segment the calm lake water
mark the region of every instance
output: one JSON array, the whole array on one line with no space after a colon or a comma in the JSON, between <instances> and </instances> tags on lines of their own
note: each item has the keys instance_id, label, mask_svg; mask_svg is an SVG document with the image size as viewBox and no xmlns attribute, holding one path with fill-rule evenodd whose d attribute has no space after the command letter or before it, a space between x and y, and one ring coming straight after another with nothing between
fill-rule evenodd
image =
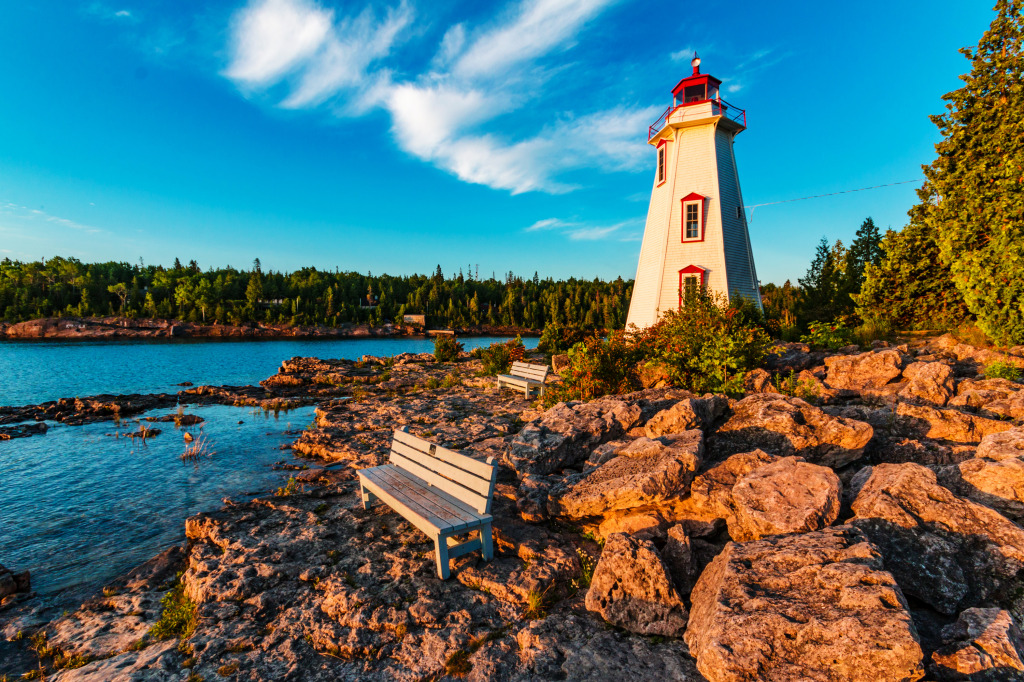
<instances>
[{"instance_id":1,"label":"calm lake water","mask_svg":"<svg viewBox=\"0 0 1024 682\"><path fill-rule=\"evenodd\" d=\"M16 571L31 570L33 590L59 600L61 590L100 585L184 539L184 518L199 512L221 508L223 498L262 495L284 484L289 472L270 469L279 460L294 462L289 451L280 449L313 421L313 406L273 415L255 409L224 406L189 406L186 412L204 417L205 423L186 429L208 439L214 454L195 463L182 462L183 434L170 423L150 424L163 432L145 442L113 435L137 430L139 418L173 413L173 409L157 410L117 424L110 422L73 426L51 423L47 434L0 442L0 563ZM431 339L395 339L145 342L0 342L0 405L34 404L60 398L111 393L177 392L179 382L216 385L250 385L275 373L283 360L296 356L355 359L365 354L381 356L433 350ZM467 350L503 339L464 338ZM527 346L536 346L537 339L527 339Z\"/></svg>"},{"instance_id":2,"label":"calm lake water","mask_svg":"<svg viewBox=\"0 0 1024 682\"><path fill-rule=\"evenodd\" d=\"M176 392L184 389L174 384L189 381L197 385L253 385L277 372L282 361L296 356L357 359L363 355L388 356L406 352L433 352L433 340L407 337L392 339L218 341L201 340L156 342L60 341L0 342L0 405L35 404L67 397L79 397L106 393L115 394ZM459 338L467 350L506 339L486 337ZM538 339L530 338L523 340L528 347L535 347Z\"/></svg>"},{"instance_id":3,"label":"calm lake water","mask_svg":"<svg viewBox=\"0 0 1024 682\"><path fill-rule=\"evenodd\" d=\"M225 406L195 406L186 411L204 418L204 423L177 430L173 423L148 424L163 433L145 440L113 436L139 429L135 420L68 426L52 422L47 434L0 442L0 471L5 472L0 494L0 563L14 570L31 570L33 588L44 595L83 583L110 579L184 539L184 518L200 511L218 509L226 496L262 494L283 484L289 472L271 470L271 464L281 460L294 461L289 452L278 447L292 441L313 420L313 407L300 408L275 416L259 410ZM182 460L184 430L206 437L213 454L191 463ZM139 417L169 414L174 410L163 409Z\"/></svg>"}]
</instances>

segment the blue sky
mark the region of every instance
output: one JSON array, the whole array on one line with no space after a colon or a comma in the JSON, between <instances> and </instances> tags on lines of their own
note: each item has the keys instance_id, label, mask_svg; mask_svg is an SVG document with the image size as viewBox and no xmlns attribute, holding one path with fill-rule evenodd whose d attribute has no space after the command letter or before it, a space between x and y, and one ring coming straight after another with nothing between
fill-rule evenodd
<instances>
[{"instance_id":1,"label":"blue sky","mask_svg":"<svg viewBox=\"0 0 1024 682\"><path fill-rule=\"evenodd\" d=\"M737 138L736 151L745 203L751 205L919 178L939 138L927 115L942 112L941 95L955 88L969 65L956 49L976 42L993 15L984 1L668 3L645 0L530 0L496 3L407 0L343 3L309 0L189 3L158 0L85 2L39 0L0 7L0 257L32 259L54 255L163 264L195 258L202 265L247 267L258 256L266 268L289 270L304 266L398 274L477 267L482 277L511 270L524 276L633 277L654 170L654 151L645 144L647 127L671 101L670 88L687 73L694 48L703 58L702 70L724 80L725 98L747 110L749 128ZM913 183L834 197L759 207L749 225L761 282L801 277L821 236L848 241L868 214L882 227L901 227L915 198Z\"/></svg>"}]
</instances>

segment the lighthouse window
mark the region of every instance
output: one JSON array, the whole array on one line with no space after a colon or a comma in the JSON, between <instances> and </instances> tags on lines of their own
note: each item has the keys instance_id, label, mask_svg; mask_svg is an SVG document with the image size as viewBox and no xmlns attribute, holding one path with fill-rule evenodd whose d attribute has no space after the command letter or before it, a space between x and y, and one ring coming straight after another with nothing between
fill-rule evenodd
<instances>
[{"instance_id":1,"label":"lighthouse window","mask_svg":"<svg viewBox=\"0 0 1024 682\"><path fill-rule=\"evenodd\" d=\"M659 184L665 181L665 159L666 147L661 145L658 150L658 165L657 180Z\"/></svg>"},{"instance_id":2,"label":"lighthouse window","mask_svg":"<svg viewBox=\"0 0 1024 682\"><path fill-rule=\"evenodd\" d=\"M699 238L699 204L694 202L685 204L685 239L690 240Z\"/></svg>"},{"instance_id":3,"label":"lighthouse window","mask_svg":"<svg viewBox=\"0 0 1024 682\"><path fill-rule=\"evenodd\" d=\"M697 293L699 284L698 283L698 277L694 275L684 277L683 297L683 301L689 300L695 297Z\"/></svg>"}]
</instances>

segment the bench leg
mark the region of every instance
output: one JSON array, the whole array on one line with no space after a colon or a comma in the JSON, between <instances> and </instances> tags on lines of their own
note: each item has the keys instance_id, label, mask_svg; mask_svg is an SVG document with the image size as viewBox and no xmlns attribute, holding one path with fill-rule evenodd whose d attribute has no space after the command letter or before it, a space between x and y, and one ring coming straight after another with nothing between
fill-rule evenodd
<instances>
[{"instance_id":1,"label":"bench leg","mask_svg":"<svg viewBox=\"0 0 1024 682\"><path fill-rule=\"evenodd\" d=\"M361 487L360 492L361 492L362 506L364 510L369 510L372 506L376 498L375 496L366 489Z\"/></svg>"},{"instance_id":2,"label":"bench leg","mask_svg":"<svg viewBox=\"0 0 1024 682\"><path fill-rule=\"evenodd\" d=\"M489 561L492 560L494 555L492 537L491 526L489 523L480 528L481 548L482 556L485 561Z\"/></svg>"},{"instance_id":3,"label":"bench leg","mask_svg":"<svg viewBox=\"0 0 1024 682\"><path fill-rule=\"evenodd\" d=\"M445 580L449 578L450 574L447 537L443 536L439 536L434 539L436 560L437 569L440 579Z\"/></svg>"}]
</instances>

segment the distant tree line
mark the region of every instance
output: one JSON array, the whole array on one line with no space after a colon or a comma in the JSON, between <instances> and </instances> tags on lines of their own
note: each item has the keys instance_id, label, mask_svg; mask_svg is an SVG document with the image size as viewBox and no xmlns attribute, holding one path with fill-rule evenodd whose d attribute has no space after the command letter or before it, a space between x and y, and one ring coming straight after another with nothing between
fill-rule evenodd
<instances>
[{"instance_id":1,"label":"distant tree line","mask_svg":"<svg viewBox=\"0 0 1024 682\"><path fill-rule=\"evenodd\" d=\"M550 323L608 329L624 326L633 281L540 279L536 273L528 280L508 272L504 279L479 280L462 274L445 278L439 265L432 275L390 276L305 268L292 272L264 271L258 258L249 271L229 267L203 270L194 260L183 266L177 259L172 267L117 262L84 263L74 258L55 257L44 261L24 262L8 259L0 260L0 312L4 321L15 322L41 317L121 315L134 318L174 318L193 322L311 324L368 323L374 325L401 320L404 314L426 314L429 325L462 327L474 325L519 326L539 329Z\"/></svg>"}]
</instances>

